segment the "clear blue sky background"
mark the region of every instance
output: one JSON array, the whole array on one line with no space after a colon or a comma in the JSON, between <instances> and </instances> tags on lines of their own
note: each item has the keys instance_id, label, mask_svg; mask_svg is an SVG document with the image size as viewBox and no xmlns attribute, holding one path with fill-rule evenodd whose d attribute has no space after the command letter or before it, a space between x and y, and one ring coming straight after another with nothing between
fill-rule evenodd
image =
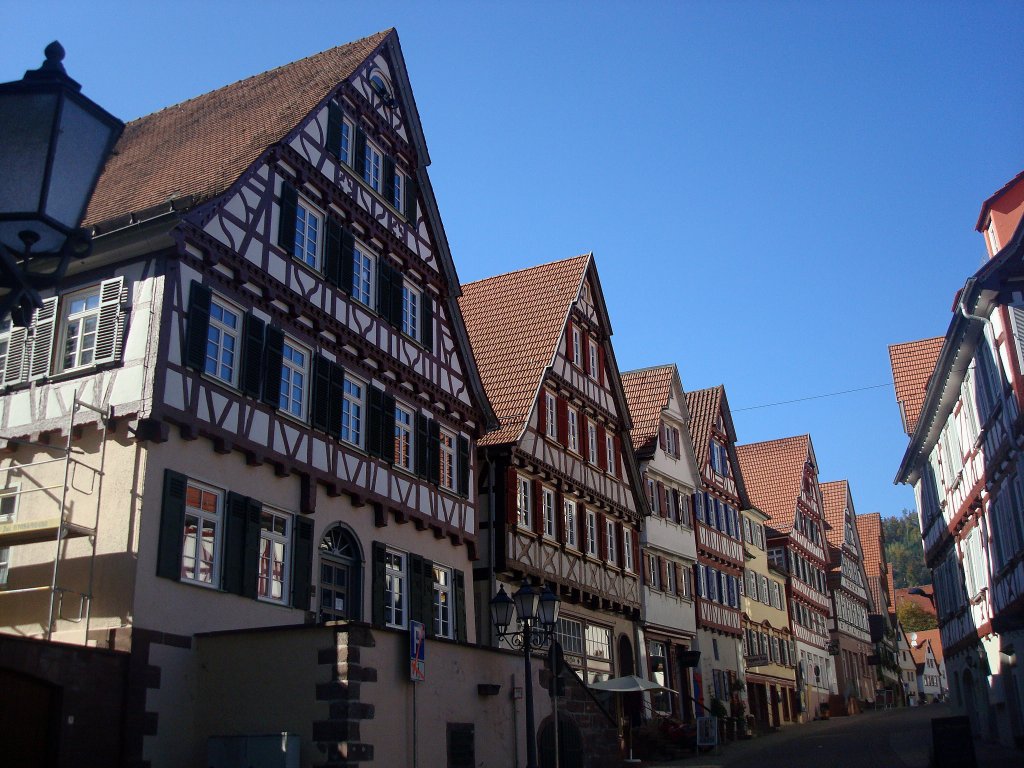
<instances>
[{"instance_id":1,"label":"clear blue sky background","mask_svg":"<svg viewBox=\"0 0 1024 768\"><path fill-rule=\"evenodd\" d=\"M887 344L945 333L954 293L981 263L985 246L973 227L982 201L1024 167L1024 2L862 2L568 3L112 2L36 3L2 1L5 43L0 48L0 81L16 79L42 61L42 48L55 37L65 45L67 69L90 96L125 121L392 25L398 29L429 145L432 179L462 282L593 250L616 331L613 340L621 369L676 361L687 389L725 383L741 443L811 433L823 480L850 479L858 512L896 513L914 505L911 490L891 484L906 445L891 385ZM769 408L742 408L881 384L888 387Z\"/></svg>"}]
</instances>

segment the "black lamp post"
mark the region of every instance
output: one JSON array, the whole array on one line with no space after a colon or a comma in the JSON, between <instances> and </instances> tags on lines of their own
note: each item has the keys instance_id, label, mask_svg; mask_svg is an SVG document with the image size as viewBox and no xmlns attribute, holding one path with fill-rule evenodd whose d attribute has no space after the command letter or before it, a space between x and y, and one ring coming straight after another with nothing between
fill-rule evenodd
<instances>
[{"instance_id":1,"label":"black lamp post","mask_svg":"<svg viewBox=\"0 0 1024 768\"><path fill-rule=\"evenodd\" d=\"M67 75L63 66L64 50L56 40L45 48L46 60L39 69L27 71L22 80L0 84L0 165L4 175L0 185L0 320L10 313L15 325L28 326L33 309L42 306L38 291L58 284L72 258L85 258L92 248L88 233L79 226L102 169L124 127L122 122L81 94L81 86Z\"/></svg>"},{"instance_id":2,"label":"black lamp post","mask_svg":"<svg viewBox=\"0 0 1024 768\"><path fill-rule=\"evenodd\" d=\"M506 639L509 644L524 651L526 728L527 736L527 768L538 768L535 734L531 661L532 652L545 646L550 640L557 622L560 600L546 585L541 593L529 584L529 580L524 580L522 585L510 599L502 584L498 594L490 601L492 620L500 638ZM514 612L516 615L519 630L510 630Z\"/></svg>"}]
</instances>

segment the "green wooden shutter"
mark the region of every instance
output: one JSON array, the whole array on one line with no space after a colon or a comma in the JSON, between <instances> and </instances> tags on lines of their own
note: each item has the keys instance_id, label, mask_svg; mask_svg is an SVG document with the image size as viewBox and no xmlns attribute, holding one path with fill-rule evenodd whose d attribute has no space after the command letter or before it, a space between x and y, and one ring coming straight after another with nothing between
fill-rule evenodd
<instances>
[{"instance_id":1,"label":"green wooden shutter","mask_svg":"<svg viewBox=\"0 0 1024 768\"><path fill-rule=\"evenodd\" d=\"M100 306L96 329L95 346L93 362L97 364L113 362L119 359L121 355L125 317L121 300L124 278L118 277L100 283Z\"/></svg>"},{"instance_id":2,"label":"green wooden shutter","mask_svg":"<svg viewBox=\"0 0 1024 768\"><path fill-rule=\"evenodd\" d=\"M331 362L319 354L314 354L313 361L312 393L310 411L312 427L327 432L331 431L330 411L331 381Z\"/></svg>"},{"instance_id":3,"label":"green wooden shutter","mask_svg":"<svg viewBox=\"0 0 1024 768\"><path fill-rule=\"evenodd\" d=\"M327 122L327 131L326 138L328 151L336 158L340 157L343 114L341 107L333 100L328 103Z\"/></svg>"},{"instance_id":4,"label":"green wooden shutter","mask_svg":"<svg viewBox=\"0 0 1024 768\"><path fill-rule=\"evenodd\" d=\"M258 398L261 394L261 378L263 366L263 347L265 324L263 320L247 312L244 319L244 330L240 384L241 391L248 396Z\"/></svg>"},{"instance_id":5,"label":"green wooden shutter","mask_svg":"<svg viewBox=\"0 0 1024 768\"><path fill-rule=\"evenodd\" d=\"M234 492L229 492L227 496L223 550L221 587L226 591L236 594L243 594L243 567L245 555L246 525L246 497Z\"/></svg>"},{"instance_id":6,"label":"green wooden shutter","mask_svg":"<svg viewBox=\"0 0 1024 768\"><path fill-rule=\"evenodd\" d=\"M377 312L384 320L390 324L392 323L392 305L391 301L392 295L391 291L393 271L390 266L385 257L381 256L378 260L377 279L377 293L376 300Z\"/></svg>"},{"instance_id":7,"label":"green wooden shutter","mask_svg":"<svg viewBox=\"0 0 1024 768\"><path fill-rule=\"evenodd\" d=\"M328 402L329 406L329 418L327 432L336 437L340 436L344 390L344 370L339 364L333 363L330 367L330 376Z\"/></svg>"},{"instance_id":8,"label":"green wooden shutter","mask_svg":"<svg viewBox=\"0 0 1024 768\"><path fill-rule=\"evenodd\" d=\"M396 171L394 158L389 155L384 155L383 162L382 191L384 198L393 205L395 204L394 194L395 186L395 175Z\"/></svg>"},{"instance_id":9,"label":"green wooden shutter","mask_svg":"<svg viewBox=\"0 0 1024 768\"><path fill-rule=\"evenodd\" d=\"M381 456L389 463L394 463L395 459L395 415L396 403L395 398L385 393L383 403L382 446Z\"/></svg>"},{"instance_id":10,"label":"green wooden shutter","mask_svg":"<svg viewBox=\"0 0 1024 768\"><path fill-rule=\"evenodd\" d=\"M58 297L51 297L43 300L42 306L35 311L32 325L33 331L31 346L31 357L29 365L29 379L35 379L43 378L50 373L53 354L53 346L57 322L57 313Z\"/></svg>"},{"instance_id":11,"label":"green wooden shutter","mask_svg":"<svg viewBox=\"0 0 1024 768\"><path fill-rule=\"evenodd\" d=\"M409 598L409 620L414 621L419 621L427 625L427 618L430 614L423 611L424 603L422 596L427 580L424 570L424 560L421 556L414 554L409 554L408 558L409 564L408 572L409 582L408 594ZM433 635L432 621L426 628L428 637Z\"/></svg>"},{"instance_id":12,"label":"green wooden shutter","mask_svg":"<svg viewBox=\"0 0 1024 768\"><path fill-rule=\"evenodd\" d=\"M391 304L392 312L390 322L396 328L401 329L402 325L402 317L403 295L404 276L400 269L396 267L392 267Z\"/></svg>"},{"instance_id":13,"label":"green wooden shutter","mask_svg":"<svg viewBox=\"0 0 1024 768\"><path fill-rule=\"evenodd\" d=\"M429 350L433 350L433 321L434 315L432 298L425 290L421 293L420 304L420 326L421 342L424 347Z\"/></svg>"},{"instance_id":14,"label":"green wooden shutter","mask_svg":"<svg viewBox=\"0 0 1024 768\"><path fill-rule=\"evenodd\" d=\"M410 223L415 223L416 217L418 190L418 185L416 179L412 176L406 176L405 181L405 217Z\"/></svg>"},{"instance_id":15,"label":"green wooden shutter","mask_svg":"<svg viewBox=\"0 0 1024 768\"><path fill-rule=\"evenodd\" d=\"M187 337L184 353L185 366L201 372L204 370L212 293L211 289L196 281L191 282L189 297Z\"/></svg>"},{"instance_id":16,"label":"green wooden shutter","mask_svg":"<svg viewBox=\"0 0 1024 768\"><path fill-rule=\"evenodd\" d=\"M384 391L369 385L368 410L368 421L366 439L366 450L370 455L379 457L382 456Z\"/></svg>"},{"instance_id":17,"label":"green wooden shutter","mask_svg":"<svg viewBox=\"0 0 1024 768\"><path fill-rule=\"evenodd\" d=\"M187 485L187 477L173 470L165 469L162 505L158 544L157 563L157 576L180 581L184 528L184 516Z\"/></svg>"},{"instance_id":18,"label":"green wooden shutter","mask_svg":"<svg viewBox=\"0 0 1024 768\"><path fill-rule=\"evenodd\" d=\"M278 228L278 245L288 253L294 255L296 228L298 194L295 188L287 181L283 181L281 190L280 213Z\"/></svg>"},{"instance_id":19,"label":"green wooden shutter","mask_svg":"<svg viewBox=\"0 0 1024 768\"><path fill-rule=\"evenodd\" d=\"M353 167L359 177L363 179L365 172L365 156L367 140L366 134L361 126L356 126L355 130L353 154Z\"/></svg>"},{"instance_id":20,"label":"green wooden shutter","mask_svg":"<svg viewBox=\"0 0 1024 768\"><path fill-rule=\"evenodd\" d=\"M383 543L374 541L372 547L372 625L379 627L384 627L385 601L385 562L386 548Z\"/></svg>"},{"instance_id":21,"label":"green wooden shutter","mask_svg":"<svg viewBox=\"0 0 1024 768\"><path fill-rule=\"evenodd\" d=\"M339 287L347 293L351 293L353 284L354 272L354 248L355 244L353 234L349 231L342 228L341 237L340 266L340 273Z\"/></svg>"},{"instance_id":22,"label":"green wooden shutter","mask_svg":"<svg viewBox=\"0 0 1024 768\"><path fill-rule=\"evenodd\" d=\"M305 517L298 516L293 518L294 524L292 543L293 556L292 563L291 605L302 610L310 610L310 591L312 574L313 548L313 521Z\"/></svg>"},{"instance_id":23,"label":"green wooden shutter","mask_svg":"<svg viewBox=\"0 0 1024 768\"><path fill-rule=\"evenodd\" d=\"M428 419L427 426L427 453L426 457L427 471L427 479L436 486L440 481L440 430L438 422L432 419Z\"/></svg>"},{"instance_id":24,"label":"green wooden shutter","mask_svg":"<svg viewBox=\"0 0 1024 768\"><path fill-rule=\"evenodd\" d=\"M275 408L279 408L280 400L281 375L283 360L284 332L273 325L267 325L265 329L263 397L264 403Z\"/></svg>"},{"instance_id":25,"label":"green wooden shutter","mask_svg":"<svg viewBox=\"0 0 1024 768\"><path fill-rule=\"evenodd\" d=\"M247 498L245 502L246 523L242 562L242 574L241 595L255 599L258 593L259 563L261 532L262 502L252 498Z\"/></svg>"},{"instance_id":26,"label":"green wooden shutter","mask_svg":"<svg viewBox=\"0 0 1024 768\"><path fill-rule=\"evenodd\" d=\"M344 230L341 224L333 217L328 214L326 225L326 238L324 256L324 273L326 281L335 286L340 286L342 277L341 272L343 253Z\"/></svg>"},{"instance_id":27,"label":"green wooden shutter","mask_svg":"<svg viewBox=\"0 0 1024 768\"><path fill-rule=\"evenodd\" d=\"M433 561L422 557L422 572L423 576L422 587L418 593L413 592L413 600L419 594L421 619L425 626L426 633L429 638L435 636L435 632L433 612L433 590L434 584Z\"/></svg>"},{"instance_id":28,"label":"green wooden shutter","mask_svg":"<svg viewBox=\"0 0 1024 768\"><path fill-rule=\"evenodd\" d=\"M428 478L428 418L421 412L417 411L415 415L415 467L416 475L421 478Z\"/></svg>"},{"instance_id":29,"label":"green wooden shutter","mask_svg":"<svg viewBox=\"0 0 1024 768\"><path fill-rule=\"evenodd\" d=\"M455 624L456 638L458 642L463 643L467 642L466 609L466 601L465 578L464 573L459 569L454 572L455 588Z\"/></svg>"},{"instance_id":30,"label":"green wooden shutter","mask_svg":"<svg viewBox=\"0 0 1024 768\"><path fill-rule=\"evenodd\" d=\"M469 445L469 440L460 434L457 439L457 490L459 494L465 497L469 497L470 458Z\"/></svg>"}]
</instances>

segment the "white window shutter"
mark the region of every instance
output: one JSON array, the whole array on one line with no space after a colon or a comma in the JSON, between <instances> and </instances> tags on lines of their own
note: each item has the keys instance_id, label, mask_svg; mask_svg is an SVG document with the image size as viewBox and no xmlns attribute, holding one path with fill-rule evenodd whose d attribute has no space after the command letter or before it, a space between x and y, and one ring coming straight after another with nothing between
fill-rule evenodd
<instances>
[{"instance_id":1,"label":"white window shutter","mask_svg":"<svg viewBox=\"0 0 1024 768\"><path fill-rule=\"evenodd\" d=\"M8 350L5 368L0 374L0 384L7 385L12 385L20 383L25 380L27 372L26 366L28 359L27 328L15 327L10 332L8 343Z\"/></svg>"},{"instance_id":2,"label":"white window shutter","mask_svg":"<svg viewBox=\"0 0 1024 768\"><path fill-rule=\"evenodd\" d=\"M1021 369L1024 370L1024 306L1014 305L1010 305L1009 311L1014 339L1018 357L1018 363Z\"/></svg>"},{"instance_id":3,"label":"white window shutter","mask_svg":"<svg viewBox=\"0 0 1024 768\"><path fill-rule=\"evenodd\" d=\"M124 315L121 298L123 287L123 276L101 282L100 288L100 302L94 361L97 365L119 360L122 347L124 324Z\"/></svg>"},{"instance_id":4,"label":"white window shutter","mask_svg":"<svg viewBox=\"0 0 1024 768\"><path fill-rule=\"evenodd\" d=\"M34 380L45 377L50 373L52 358L53 343L56 325L56 313L58 301L58 297L51 297L43 300L43 306L36 311L33 323L33 332L29 378Z\"/></svg>"}]
</instances>

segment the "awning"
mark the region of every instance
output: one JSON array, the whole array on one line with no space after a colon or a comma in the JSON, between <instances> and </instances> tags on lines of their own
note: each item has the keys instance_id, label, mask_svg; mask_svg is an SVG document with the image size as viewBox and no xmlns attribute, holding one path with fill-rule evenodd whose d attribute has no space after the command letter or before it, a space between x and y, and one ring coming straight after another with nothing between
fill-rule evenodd
<instances>
[{"instance_id":1,"label":"awning","mask_svg":"<svg viewBox=\"0 0 1024 768\"><path fill-rule=\"evenodd\" d=\"M621 693L643 691L663 690L675 693L675 691L652 681L633 675L628 675L588 685L590 689Z\"/></svg>"}]
</instances>

